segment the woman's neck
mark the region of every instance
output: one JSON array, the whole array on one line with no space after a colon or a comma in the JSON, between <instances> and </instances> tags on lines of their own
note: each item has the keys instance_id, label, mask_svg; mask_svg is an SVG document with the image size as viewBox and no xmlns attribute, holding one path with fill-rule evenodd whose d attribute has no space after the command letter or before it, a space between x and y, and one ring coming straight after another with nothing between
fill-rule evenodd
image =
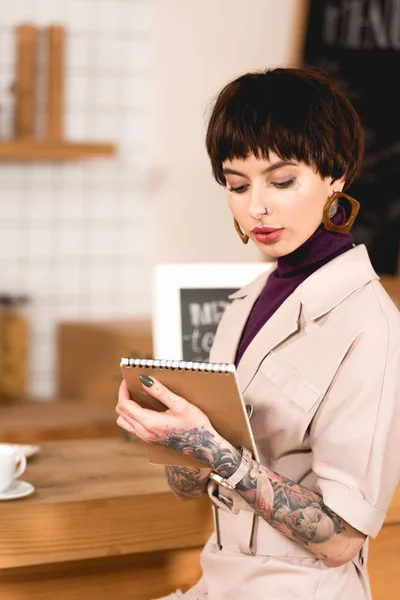
<instances>
[{"instance_id":1,"label":"woman's neck","mask_svg":"<svg viewBox=\"0 0 400 600\"><path fill-rule=\"evenodd\" d=\"M297 274L315 270L336 256L349 249L354 245L354 239L350 233L330 232L321 224L308 240L293 252L278 259L277 268L275 272L275 276L285 278L289 278L297 275ZM344 223L346 219L346 214L343 208L339 208L336 214L332 219L332 222L337 225Z\"/></svg>"}]
</instances>

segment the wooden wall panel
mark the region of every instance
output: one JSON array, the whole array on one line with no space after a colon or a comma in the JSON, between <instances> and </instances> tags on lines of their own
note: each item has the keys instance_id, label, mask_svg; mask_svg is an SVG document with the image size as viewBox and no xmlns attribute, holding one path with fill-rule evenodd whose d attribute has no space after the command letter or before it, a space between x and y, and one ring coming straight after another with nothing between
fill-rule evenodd
<instances>
[{"instance_id":1,"label":"wooden wall panel","mask_svg":"<svg viewBox=\"0 0 400 600\"><path fill-rule=\"evenodd\" d=\"M64 110L65 51L65 29L61 26L52 26L47 28L46 35L47 65L47 94L46 137L49 139L61 140L63 136L64 130L63 122Z\"/></svg>"},{"instance_id":2,"label":"wooden wall panel","mask_svg":"<svg viewBox=\"0 0 400 600\"><path fill-rule=\"evenodd\" d=\"M15 117L14 128L16 137L32 138L35 134L36 91L36 71L37 49L37 29L32 25L21 25L16 28L16 80L14 85L15 99Z\"/></svg>"}]
</instances>

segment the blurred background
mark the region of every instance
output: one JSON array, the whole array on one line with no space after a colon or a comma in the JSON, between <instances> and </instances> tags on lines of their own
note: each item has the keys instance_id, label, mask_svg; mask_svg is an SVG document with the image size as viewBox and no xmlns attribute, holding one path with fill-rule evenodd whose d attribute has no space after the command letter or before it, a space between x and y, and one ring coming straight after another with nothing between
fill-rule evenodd
<instances>
[{"instance_id":1,"label":"blurred background","mask_svg":"<svg viewBox=\"0 0 400 600\"><path fill-rule=\"evenodd\" d=\"M190 293L196 273L206 272L205 300L195 288L196 311L206 318L200 333L210 340L226 301L227 288L237 285L239 274L267 267L255 246L243 246L235 232L223 189L214 182L204 143L208 112L212 101L225 84L245 72L279 66L317 65L332 74L351 95L366 128L367 148L362 170L350 191L362 204L353 232L357 243L365 243L384 286L400 308L399 255L399 93L397 89L400 42L400 0L41 0L0 0L0 442L18 445L30 459L25 477L36 493L14 504L3 504L0 513L0 598L34 600L96 597L147 600L193 584L200 575L199 554L213 526L207 497L192 503L179 503L170 491L162 468L149 467L142 447L116 425L115 403L121 378L120 357L154 357L155 301L173 330L177 301L162 291L155 295L152 276L157 269L191 276ZM369 567L375 600L395 599L399 585L400 493L398 489L378 539L371 544ZM187 338L199 332L186 315ZM178 307L183 316L192 296ZM172 274L167 280L170 293L176 283ZM222 266L224 277L212 275Z\"/></svg>"},{"instance_id":2,"label":"blurred background","mask_svg":"<svg viewBox=\"0 0 400 600\"><path fill-rule=\"evenodd\" d=\"M162 262L235 262L263 260L255 247L243 246L237 239L221 188L214 182L203 142L210 103L225 83L246 71L284 65L317 64L332 73L349 90L367 126L367 161L353 192L363 206L354 231L358 242L367 242L379 273L396 277L398 259L398 125L392 91L400 41L400 2L284 0L280 1L196 0L21 0L11 3L0 0L0 289L2 311L3 377L8 367L9 339L13 340L12 381L20 363L20 385L0 394L46 400L62 396L92 396L105 386L77 382L93 364L93 378L98 379L101 365L113 389L120 378L115 356L123 352L151 356L151 267ZM382 66L385 57L390 65L387 74ZM378 70L380 74L378 87L374 83Z\"/></svg>"},{"instance_id":3,"label":"blurred background","mask_svg":"<svg viewBox=\"0 0 400 600\"><path fill-rule=\"evenodd\" d=\"M113 154L61 160L32 158L26 161L22 148L11 160L5 145L0 151L0 294L29 295L29 302L19 308L29 320L28 394L38 399L50 399L60 390L57 376L59 323L69 320L91 321L128 320L149 314L151 265L161 262L259 260L257 251L238 244L224 200L223 190L213 181L204 144L207 108L222 85L246 70L298 61L304 22L305 3L291 0L282 3L254 1L244 15L241 1L123 0L23 0L13 3L0 1L0 144L15 138L17 49L16 28L25 24L36 26L39 50L35 59L37 72L34 117L34 137L46 138L46 78L50 59L46 52L46 29L54 24L65 28L63 67L62 138L70 142L109 142L116 148ZM31 139L30 132L18 139ZM78 340L72 344L79 351Z\"/></svg>"}]
</instances>

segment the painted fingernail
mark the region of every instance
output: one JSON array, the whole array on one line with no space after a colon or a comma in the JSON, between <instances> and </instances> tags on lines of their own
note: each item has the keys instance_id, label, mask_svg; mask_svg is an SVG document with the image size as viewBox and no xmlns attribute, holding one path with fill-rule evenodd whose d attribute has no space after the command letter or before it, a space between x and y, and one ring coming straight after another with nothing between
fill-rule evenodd
<instances>
[{"instance_id":1,"label":"painted fingernail","mask_svg":"<svg viewBox=\"0 0 400 600\"><path fill-rule=\"evenodd\" d=\"M142 383L147 387L151 387L154 383L154 380L151 378L145 375L140 375L139 378Z\"/></svg>"}]
</instances>

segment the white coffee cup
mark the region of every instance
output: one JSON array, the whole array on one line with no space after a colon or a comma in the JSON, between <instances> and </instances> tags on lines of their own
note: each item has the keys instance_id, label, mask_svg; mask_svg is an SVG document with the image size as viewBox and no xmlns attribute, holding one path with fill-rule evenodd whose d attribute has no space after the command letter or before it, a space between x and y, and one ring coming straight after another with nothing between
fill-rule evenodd
<instances>
[{"instance_id":1,"label":"white coffee cup","mask_svg":"<svg viewBox=\"0 0 400 600\"><path fill-rule=\"evenodd\" d=\"M26 458L24 453L6 444L0 444L0 494L6 491L10 487L14 480L20 476L26 469Z\"/></svg>"}]
</instances>

